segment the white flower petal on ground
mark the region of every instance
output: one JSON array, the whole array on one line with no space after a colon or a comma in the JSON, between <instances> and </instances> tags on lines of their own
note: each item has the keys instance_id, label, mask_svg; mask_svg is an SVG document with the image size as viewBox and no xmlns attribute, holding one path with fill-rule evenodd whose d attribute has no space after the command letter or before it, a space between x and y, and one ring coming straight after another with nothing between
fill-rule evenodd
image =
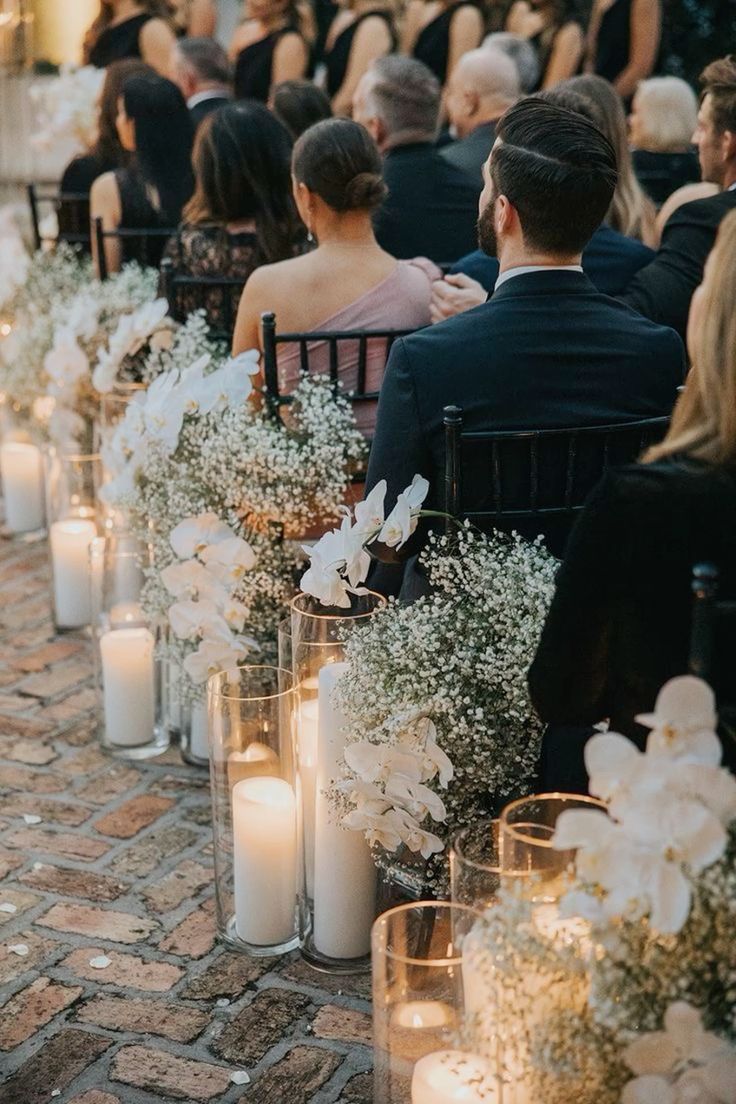
<instances>
[{"instance_id":1,"label":"white flower petal on ground","mask_svg":"<svg viewBox=\"0 0 736 1104\"><path fill-rule=\"evenodd\" d=\"M232 531L215 513L207 512L184 520L177 525L170 535L170 543L173 550L180 559L184 560L193 558L202 552L209 546L217 544L232 537Z\"/></svg>"}]
</instances>

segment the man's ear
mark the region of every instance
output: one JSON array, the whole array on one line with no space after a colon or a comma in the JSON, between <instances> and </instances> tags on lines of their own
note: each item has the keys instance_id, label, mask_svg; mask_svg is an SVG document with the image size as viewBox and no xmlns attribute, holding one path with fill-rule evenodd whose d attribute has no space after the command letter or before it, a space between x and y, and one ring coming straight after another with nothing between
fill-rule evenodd
<instances>
[{"instance_id":1,"label":"man's ear","mask_svg":"<svg viewBox=\"0 0 736 1104\"><path fill-rule=\"evenodd\" d=\"M497 197L495 205L495 213L494 213L496 232L500 235L507 236L511 233L518 222L518 215L514 207L506 196L502 194Z\"/></svg>"},{"instance_id":2,"label":"man's ear","mask_svg":"<svg viewBox=\"0 0 736 1104\"><path fill-rule=\"evenodd\" d=\"M730 161L736 158L736 132L728 130L723 132L721 143L721 148L722 156L724 161Z\"/></svg>"}]
</instances>

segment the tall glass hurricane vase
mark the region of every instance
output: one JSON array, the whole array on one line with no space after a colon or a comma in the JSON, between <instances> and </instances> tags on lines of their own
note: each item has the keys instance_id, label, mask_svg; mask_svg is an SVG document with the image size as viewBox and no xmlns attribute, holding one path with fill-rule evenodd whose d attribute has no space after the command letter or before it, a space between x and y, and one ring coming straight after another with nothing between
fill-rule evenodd
<instances>
[{"instance_id":1,"label":"tall glass hurricane vase","mask_svg":"<svg viewBox=\"0 0 736 1104\"><path fill-rule=\"evenodd\" d=\"M228 943L255 956L273 955L294 948L298 942L297 895L298 848L296 783L293 739L294 701L292 673L277 667L243 666L234 673L222 672L211 677L208 683L210 770L214 843L218 934Z\"/></svg>"},{"instance_id":2,"label":"tall glass hurricane vase","mask_svg":"<svg viewBox=\"0 0 736 1104\"><path fill-rule=\"evenodd\" d=\"M330 609L304 593L297 596L292 602L291 649L295 688L295 724L298 772L302 915L301 946L303 958L315 968L332 972L351 972L369 965L371 925L376 915L376 873L370 849L362 833L351 832L340 825L331 800L330 788L341 776L341 766L346 737L346 719L335 705L334 690L345 673L344 648L348 634L386 604L381 596L370 592L353 597L351 609Z\"/></svg>"}]
</instances>

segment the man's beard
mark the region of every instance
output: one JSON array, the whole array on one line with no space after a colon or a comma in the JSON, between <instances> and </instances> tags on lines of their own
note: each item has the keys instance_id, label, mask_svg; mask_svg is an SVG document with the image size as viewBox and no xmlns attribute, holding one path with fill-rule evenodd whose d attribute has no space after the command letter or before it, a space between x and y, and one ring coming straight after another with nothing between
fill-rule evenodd
<instances>
[{"instance_id":1,"label":"man's beard","mask_svg":"<svg viewBox=\"0 0 736 1104\"><path fill-rule=\"evenodd\" d=\"M477 231L479 247L486 255L493 257L497 256L497 241L494 218L495 210L495 201L491 200L485 207L477 222Z\"/></svg>"}]
</instances>

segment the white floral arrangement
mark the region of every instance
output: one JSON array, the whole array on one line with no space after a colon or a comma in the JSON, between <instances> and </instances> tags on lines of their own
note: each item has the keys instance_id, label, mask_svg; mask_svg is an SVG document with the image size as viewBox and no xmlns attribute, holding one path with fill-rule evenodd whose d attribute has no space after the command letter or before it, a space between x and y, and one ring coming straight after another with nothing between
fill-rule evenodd
<instances>
[{"instance_id":1,"label":"white floral arrangement","mask_svg":"<svg viewBox=\"0 0 736 1104\"><path fill-rule=\"evenodd\" d=\"M334 694L347 719L345 777L334 781L334 806L346 827L365 833L379 865L405 869L410 881L421 854L421 878L428 889L439 892L447 887L447 846L453 835L528 786L538 757L542 729L529 700L526 679L553 592L556 562L539 543L528 544L516 535L484 535L465 525L453 537L432 535L421 558L433 592L405 608L392 602L351 635L346 645L347 670ZM312 552L310 569L302 580L302 589L335 606L345 605L351 589L359 592L370 561L365 547L376 540L400 549L416 527L427 483L416 476L386 519L383 510L384 485L380 485L356 508L354 524L346 517L341 528L326 536Z\"/></svg>"},{"instance_id":2,"label":"white floral arrangement","mask_svg":"<svg viewBox=\"0 0 736 1104\"><path fill-rule=\"evenodd\" d=\"M17 209L11 205L0 206L0 313L3 317L3 322L6 326L9 320L5 316L17 291L22 287L28 278L31 264L31 256L25 244L17 219Z\"/></svg>"},{"instance_id":3,"label":"white floral arrangement","mask_svg":"<svg viewBox=\"0 0 736 1104\"><path fill-rule=\"evenodd\" d=\"M286 538L323 517L336 517L354 467L364 459L365 447L347 401L333 396L328 380L307 378L296 388L288 427L270 413L252 379L259 371L259 353L251 351L232 359L205 353L183 370L177 367L157 375L146 392L134 396L111 441L110 454L117 470L104 495L111 504L128 511L141 538L152 545L155 566L145 587L144 603L150 616L166 620L171 630L169 656L182 667L189 681L184 693L196 696L209 674L230 668L252 653L262 660L275 659L278 624L295 589L296 571L304 559L298 545Z\"/></svg>"},{"instance_id":4,"label":"white floral arrangement","mask_svg":"<svg viewBox=\"0 0 736 1104\"><path fill-rule=\"evenodd\" d=\"M560 928L583 933L559 946L529 937L528 904L505 889L499 906L489 910L475 937L485 946L486 984L498 1003L474 1045L490 1056L500 1032L507 1042L525 1028L526 1081L533 1098L556 1104L574 1099L587 1104L736 1104L736 949L736 779L722 766L713 693L703 681L686 676L669 681L661 690L653 713L636 717L650 732L644 753L623 736L612 732L594 735L585 747L591 794L604 802L604 809L570 809L559 816L552 845L576 854L569 887L560 902ZM524 979L547 977L544 1016L539 1015L540 983L525 991L536 998L526 1004Z\"/></svg>"},{"instance_id":5,"label":"white floral arrangement","mask_svg":"<svg viewBox=\"0 0 736 1104\"><path fill-rule=\"evenodd\" d=\"M37 149L48 151L61 144L64 150L70 149L80 152L92 145L96 139L97 123L97 104L104 80L105 72L92 66L79 67L63 65L58 76L39 81L30 88L30 96L36 111L36 130L31 139L32 143Z\"/></svg>"}]
</instances>

